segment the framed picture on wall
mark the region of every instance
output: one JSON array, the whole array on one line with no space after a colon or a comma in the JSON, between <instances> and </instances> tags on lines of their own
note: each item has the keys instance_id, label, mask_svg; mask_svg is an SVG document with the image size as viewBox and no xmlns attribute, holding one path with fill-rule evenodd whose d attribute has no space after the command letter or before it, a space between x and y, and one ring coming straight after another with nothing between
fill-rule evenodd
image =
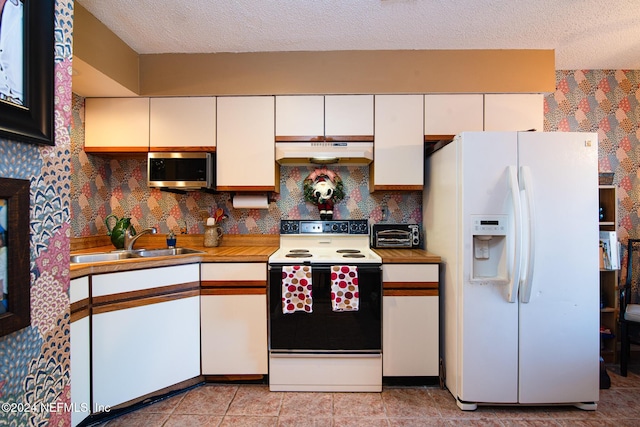
<instances>
[{"instance_id":1,"label":"framed picture on wall","mask_svg":"<svg viewBox=\"0 0 640 427\"><path fill-rule=\"evenodd\" d=\"M0 299L0 336L6 335L30 325L30 244L29 221L30 213L29 204L30 180L0 178L0 289L2 293Z\"/></svg>"},{"instance_id":2,"label":"framed picture on wall","mask_svg":"<svg viewBox=\"0 0 640 427\"><path fill-rule=\"evenodd\" d=\"M54 14L55 0L0 0L0 137L31 143L54 145L54 102L53 98L54 88Z\"/></svg>"}]
</instances>

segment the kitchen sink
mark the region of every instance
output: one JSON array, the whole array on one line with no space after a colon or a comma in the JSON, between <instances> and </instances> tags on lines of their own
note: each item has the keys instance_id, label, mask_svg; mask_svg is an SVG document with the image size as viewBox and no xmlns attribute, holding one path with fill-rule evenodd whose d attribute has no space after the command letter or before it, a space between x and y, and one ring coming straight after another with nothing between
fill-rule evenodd
<instances>
[{"instance_id":1,"label":"kitchen sink","mask_svg":"<svg viewBox=\"0 0 640 427\"><path fill-rule=\"evenodd\" d=\"M130 258L134 256L132 253L125 251L115 251L111 252L103 252L91 253L79 254L70 256L70 263L89 263L107 261L112 261Z\"/></svg>"},{"instance_id":2,"label":"kitchen sink","mask_svg":"<svg viewBox=\"0 0 640 427\"><path fill-rule=\"evenodd\" d=\"M204 253L203 251L192 249L179 247L177 248L149 249L140 249L132 251L134 257L146 257L171 256L176 255L195 254Z\"/></svg>"},{"instance_id":3,"label":"kitchen sink","mask_svg":"<svg viewBox=\"0 0 640 427\"><path fill-rule=\"evenodd\" d=\"M71 263L91 263L109 261L115 261L124 259L139 258L144 258L179 255L194 254L204 253L203 251L187 248L178 247L178 248L144 249L140 249L129 251L121 250L117 250L109 252L100 252L71 255L70 260Z\"/></svg>"}]
</instances>

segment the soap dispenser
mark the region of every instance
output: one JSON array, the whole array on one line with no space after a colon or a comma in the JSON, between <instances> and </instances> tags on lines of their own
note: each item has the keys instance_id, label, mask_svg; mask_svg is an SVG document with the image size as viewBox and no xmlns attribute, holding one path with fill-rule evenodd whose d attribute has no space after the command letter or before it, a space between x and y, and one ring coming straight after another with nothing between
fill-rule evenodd
<instances>
[{"instance_id":1,"label":"soap dispenser","mask_svg":"<svg viewBox=\"0 0 640 427\"><path fill-rule=\"evenodd\" d=\"M175 248L176 244L176 238L174 232L171 231L167 236L167 240L166 240L168 249L169 248Z\"/></svg>"}]
</instances>

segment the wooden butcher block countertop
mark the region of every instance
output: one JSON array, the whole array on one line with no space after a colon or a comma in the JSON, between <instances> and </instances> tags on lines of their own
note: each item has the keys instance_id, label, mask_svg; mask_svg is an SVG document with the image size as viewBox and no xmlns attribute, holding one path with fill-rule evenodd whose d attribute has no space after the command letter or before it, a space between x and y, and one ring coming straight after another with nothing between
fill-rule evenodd
<instances>
[{"instance_id":1,"label":"wooden butcher block countertop","mask_svg":"<svg viewBox=\"0 0 640 427\"><path fill-rule=\"evenodd\" d=\"M71 279L89 274L108 273L146 268L152 268L199 262L267 262L270 255L279 248L279 235L225 235L220 246L216 247L203 247L203 235L177 235L177 246L201 251L205 253L166 256L149 258L134 258L93 263L71 264L70 269ZM94 252L109 252L115 250L107 236L96 236L92 237L71 239L71 255ZM146 248L147 249L166 248L166 235L144 235L135 242L134 249Z\"/></svg>"},{"instance_id":2,"label":"wooden butcher block countertop","mask_svg":"<svg viewBox=\"0 0 640 427\"><path fill-rule=\"evenodd\" d=\"M383 264L385 263L389 264L410 263L441 263L441 257L421 249L373 249L382 259Z\"/></svg>"},{"instance_id":3,"label":"wooden butcher block countertop","mask_svg":"<svg viewBox=\"0 0 640 427\"><path fill-rule=\"evenodd\" d=\"M93 263L71 264L70 269L71 279L91 274L108 273L146 268L152 268L200 262L267 262L270 255L279 248L279 235L225 235L222 240L221 245L217 247L203 247L203 235L177 235L177 247L189 248L201 251L204 253L156 257L150 258L134 258ZM382 258L383 263L393 264L404 263L441 263L441 258L424 250L416 249L374 249ZM115 249L111 243L108 236L95 236L83 238L71 238L71 255L93 252L109 252ZM166 235L149 235L142 235L135 244L135 249L145 248L147 249L166 248Z\"/></svg>"}]
</instances>

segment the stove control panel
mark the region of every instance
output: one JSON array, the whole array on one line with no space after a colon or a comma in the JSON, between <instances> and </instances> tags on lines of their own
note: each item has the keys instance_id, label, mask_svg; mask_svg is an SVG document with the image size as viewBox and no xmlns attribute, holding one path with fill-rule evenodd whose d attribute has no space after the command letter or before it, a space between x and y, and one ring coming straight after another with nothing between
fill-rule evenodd
<instances>
[{"instance_id":1,"label":"stove control panel","mask_svg":"<svg viewBox=\"0 0 640 427\"><path fill-rule=\"evenodd\" d=\"M364 220L337 220L333 221L311 220L281 220L280 234L353 234L368 235L368 220Z\"/></svg>"}]
</instances>

